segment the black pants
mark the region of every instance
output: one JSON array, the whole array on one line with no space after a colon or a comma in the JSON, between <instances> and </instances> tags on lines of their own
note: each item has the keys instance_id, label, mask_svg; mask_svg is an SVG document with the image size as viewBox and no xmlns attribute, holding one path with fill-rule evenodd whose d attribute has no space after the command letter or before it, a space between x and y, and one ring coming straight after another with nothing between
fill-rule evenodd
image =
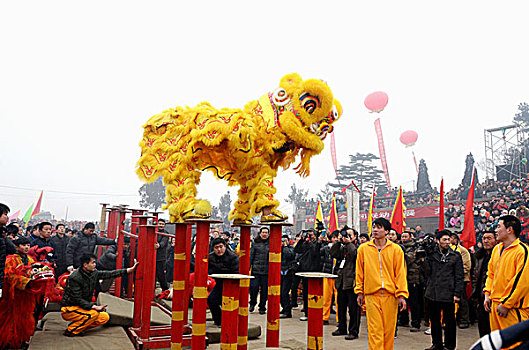
<instances>
[{"instance_id":1,"label":"black pants","mask_svg":"<svg viewBox=\"0 0 529 350\"><path fill-rule=\"evenodd\" d=\"M210 293L207 299L207 303L213 318L214 323L219 326L221 325L221 321L222 313L221 308L223 288L223 281L220 279L215 279L216 283L214 288Z\"/></svg>"},{"instance_id":2,"label":"black pants","mask_svg":"<svg viewBox=\"0 0 529 350\"><path fill-rule=\"evenodd\" d=\"M360 323L361 317L361 309L357 303L357 295L355 294L353 289L344 290L338 289L337 301L338 305L338 330L342 333L347 333L354 336L358 336L359 332ZM347 327L347 309L349 316L349 327Z\"/></svg>"},{"instance_id":3,"label":"black pants","mask_svg":"<svg viewBox=\"0 0 529 350\"><path fill-rule=\"evenodd\" d=\"M482 300L481 299L479 303L477 306L476 310L478 326L479 333L480 337L482 337L490 333L491 332L489 316L489 313L485 311Z\"/></svg>"},{"instance_id":4,"label":"black pants","mask_svg":"<svg viewBox=\"0 0 529 350\"><path fill-rule=\"evenodd\" d=\"M291 291L291 307L297 307L298 305L298 288L301 281L301 277L296 275L294 275L292 280Z\"/></svg>"},{"instance_id":5,"label":"black pants","mask_svg":"<svg viewBox=\"0 0 529 350\"><path fill-rule=\"evenodd\" d=\"M421 317L424 309L423 287L421 284L408 284L409 296L408 302L411 315L411 326L415 328L420 328L421 324ZM409 313L405 310L406 315Z\"/></svg>"},{"instance_id":6,"label":"black pants","mask_svg":"<svg viewBox=\"0 0 529 350\"><path fill-rule=\"evenodd\" d=\"M291 315L291 305L290 296L289 294L292 286L293 276L292 274L281 275L280 299L280 303L282 308L283 313L287 315Z\"/></svg>"},{"instance_id":7,"label":"black pants","mask_svg":"<svg viewBox=\"0 0 529 350\"><path fill-rule=\"evenodd\" d=\"M164 290L168 290L169 289L166 278L165 271L165 260L161 261L156 261L156 280L160 283L160 287Z\"/></svg>"},{"instance_id":8,"label":"black pants","mask_svg":"<svg viewBox=\"0 0 529 350\"><path fill-rule=\"evenodd\" d=\"M470 323L469 306L467 298L466 289L466 288L469 282L464 282L464 288L459 305L458 311L456 316L458 325L463 325L461 324L469 325Z\"/></svg>"},{"instance_id":9,"label":"black pants","mask_svg":"<svg viewBox=\"0 0 529 350\"><path fill-rule=\"evenodd\" d=\"M429 309L429 314L431 325L431 330L432 344L440 348L443 348L443 339L442 335L443 329L441 323L441 310L443 314L443 321L445 325L444 332L444 347L445 347L451 350L455 349L456 345L456 325L454 311L455 313L455 304L452 302L442 302L427 300Z\"/></svg>"},{"instance_id":10,"label":"black pants","mask_svg":"<svg viewBox=\"0 0 529 350\"><path fill-rule=\"evenodd\" d=\"M303 297L303 308L305 316L309 315L308 314L308 278L303 277L302 279Z\"/></svg>"},{"instance_id":11,"label":"black pants","mask_svg":"<svg viewBox=\"0 0 529 350\"><path fill-rule=\"evenodd\" d=\"M249 305L254 307L257 303L257 297L259 293L259 288L261 291L259 302L259 310L266 311L266 305L268 293L268 275L253 275L255 279L251 279L250 286L250 298Z\"/></svg>"}]
</instances>

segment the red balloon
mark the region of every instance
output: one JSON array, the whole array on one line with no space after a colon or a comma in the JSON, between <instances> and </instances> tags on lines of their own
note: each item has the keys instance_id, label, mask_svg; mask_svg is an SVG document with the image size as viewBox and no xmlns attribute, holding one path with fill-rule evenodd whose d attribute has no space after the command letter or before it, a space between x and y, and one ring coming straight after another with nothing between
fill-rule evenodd
<instances>
[{"instance_id":1,"label":"red balloon","mask_svg":"<svg viewBox=\"0 0 529 350\"><path fill-rule=\"evenodd\" d=\"M403 132L400 137L400 142L407 146L405 147L410 147L414 145L417 142L418 138L418 133L412 130L408 130L404 132Z\"/></svg>"},{"instance_id":2,"label":"red balloon","mask_svg":"<svg viewBox=\"0 0 529 350\"><path fill-rule=\"evenodd\" d=\"M376 112L378 113L382 111L386 106L388 102L388 96L385 92L379 91L378 91L370 94L366 97L364 101L364 105L372 112Z\"/></svg>"}]
</instances>

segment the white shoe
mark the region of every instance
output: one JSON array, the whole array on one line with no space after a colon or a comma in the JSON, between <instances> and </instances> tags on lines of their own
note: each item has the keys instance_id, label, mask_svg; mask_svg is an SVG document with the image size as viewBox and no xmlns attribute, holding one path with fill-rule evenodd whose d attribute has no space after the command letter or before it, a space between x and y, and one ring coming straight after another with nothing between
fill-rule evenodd
<instances>
[{"instance_id":1,"label":"white shoe","mask_svg":"<svg viewBox=\"0 0 529 350\"><path fill-rule=\"evenodd\" d=\"M303 316L298 319L301 321L306 321L309 319L305 316Z\"/></svg>"},{"instance_id":2,"label":"white shoe","mask_svg":"<svg viewBox=\"0 0 529 350\"><path fill-rule=\"evenodd\" d=\"M424 332L424 334L429 335L431 335L431 327L428 327Z\"/></svg>"}]
</instances>

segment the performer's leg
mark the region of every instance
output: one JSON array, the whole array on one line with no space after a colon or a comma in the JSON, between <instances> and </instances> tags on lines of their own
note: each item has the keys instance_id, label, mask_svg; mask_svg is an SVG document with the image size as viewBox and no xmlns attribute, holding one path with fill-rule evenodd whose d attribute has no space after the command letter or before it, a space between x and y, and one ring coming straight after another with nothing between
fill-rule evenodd
<instances>
[{"instance_id":1,"label":"performer's leg","mask_svg":"<svg viewBox=\"0 0 529 350\"><path fill-rule=\"evenodd\" d=\"M384 350L392 350L394 347L394 341L396 326L398 310L398 302L397 298L393 295L387 295L381 298L383 312L382 314L383 318L384 336Z\"/></svg>"},{"instance_id":2,"label":"performer's leg","mask_svg":"<svg viewBox=\"0 0 529 350\"><path fill-rule=\"evenodd\" d=\"M86 310L76 306L70 306L61 308L61 315L65 321L71 321L67 329L70 332L74 334L78 334L87 329L90 325L96 321L99 316L99 312L95 310Z\"/></svg>"},{"instance_id":3,"label":"performer's leg","mask_svg":"<svg viewBox=\"0 0 529 350\"><path fill-rule=\"evenodd\" d=\"M334 279L327 278L323 278L323 319L324 321L328 321L330 316L330 311L332 303L332 295L333 291Z\"/></svg>"},{"instance_id":4,"label":"performer's leg","mask_svg":"<svg viewBox=\"0 0 529 350\"><path fill-rule=\"evenodd\" d=\"M94 321L94 322L90 324L85 328L88 329L89 329L97 327L105 324L109 321L110 317L108 313L106 312L100 312L98 316Z\"/></svg>"},{"instance_id":5,"label":"performer's leg","mask_svg":"<svg viewBox=\"0 0 529 350\"><path fill-rule=\"evenodd\" d=\"M382 300L381 302L382 297L373 295L365 295L366 314L368 331L368 337L369 349L377 349L384 350L384 324L383 317Z\"/></svg>"}]
</instances>

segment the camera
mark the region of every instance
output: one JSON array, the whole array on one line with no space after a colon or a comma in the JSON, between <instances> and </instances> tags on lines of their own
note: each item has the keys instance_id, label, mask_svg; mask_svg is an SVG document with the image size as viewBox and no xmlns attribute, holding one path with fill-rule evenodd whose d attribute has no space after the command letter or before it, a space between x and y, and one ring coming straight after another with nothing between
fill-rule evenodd
<instances>
[{"instance_id":1,"label":"camera","mask_svg":"<svg viewBox=\"0 0 529 350\"><path fill-rule=\"evenodd\" d=\"M423 258L433 253L436 246L436 243L434 237L430 235L426 235L422 240L415 243L416 251L415 256L416 254L416 258Z\"/></svg>"}]
</instances>

